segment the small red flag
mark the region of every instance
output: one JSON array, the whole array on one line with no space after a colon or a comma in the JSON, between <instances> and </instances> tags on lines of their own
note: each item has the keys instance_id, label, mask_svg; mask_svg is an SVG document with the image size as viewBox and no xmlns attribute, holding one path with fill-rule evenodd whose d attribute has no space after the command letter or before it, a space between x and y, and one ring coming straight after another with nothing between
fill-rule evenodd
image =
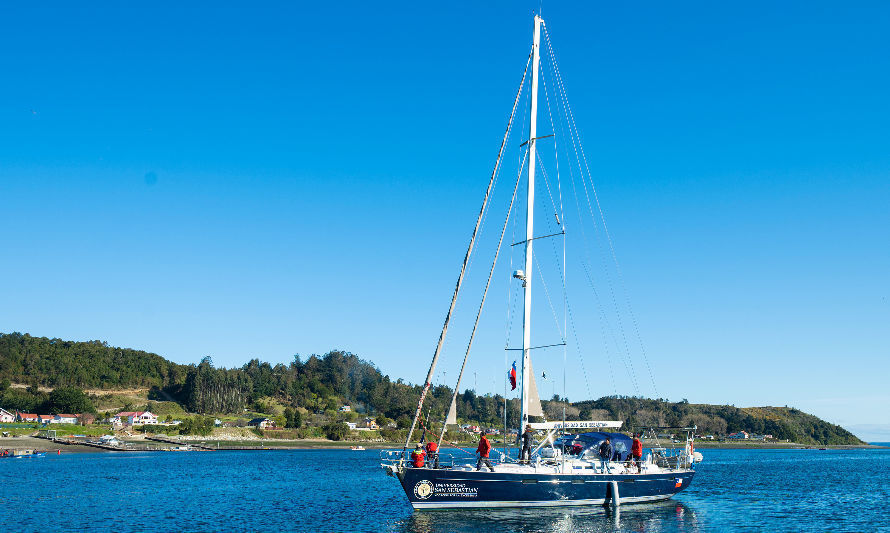
<instances>
[{"instance_id":1,"label":"small red flag","mask_svg":"<svg viewBox=\"0 0 890 533\"><path fill-rule=\"evenodd\" d=\"M516 362L514 361L511 369L508 374L509 379L511 386L511 390L515 390L517 382L516 366Z\"/></svg>"}]
</instances>

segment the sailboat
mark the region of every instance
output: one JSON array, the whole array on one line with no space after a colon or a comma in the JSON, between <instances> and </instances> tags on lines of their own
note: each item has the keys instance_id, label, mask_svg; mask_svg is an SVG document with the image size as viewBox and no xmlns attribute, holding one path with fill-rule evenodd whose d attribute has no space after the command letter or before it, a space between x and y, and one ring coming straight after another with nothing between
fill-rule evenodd
<instances>
[{"instance_id":1,"label":"sailboat","mask_svg":"<svg viewBox=\"0 0 890 533\"><path fill-rule=\"evenodd\" d=\"M667 499L688 487L695 476L694 463L702 457L694 449L694 427L686 429L686 446L680 449L651 448L639 465L626 463L631 438L618 431L624 423L613 420L566 420L529 423L529 417L544 417L544 412L537 392L530 354L536 347L531 346L531 301L534 241L543 237L534 234L534 203L537 141L553 135L538 137L537 127L539 68L543 19L535 14L532 47L494 170L461 270L455 290L403 450L381 452L381 465L387 474L397 479L414 509L484 508L497 507L614 505ZM461 464L441 453L436 461L417 468L409 459L409 445L421 416L424 400L429 391L451 318L504 150L530 64L531 68L529 136L521 146L526 147L527 189L525 239L515 244L524 246L524 269L514 271L512 277L521 282L523 297L523 316L520 406L520 429L529 426L538 432L539 443L527 461L514 461L504 454L493 470L478 470L475 463ZM456 397L491 279L490 273L451 402L439 439L440 448L447 425L456 424ZM600 443L610 437L618 460L604 464L599 457ZM506 227L506 221L498 247L499 251Z\"/></svg>"}]
</instances>

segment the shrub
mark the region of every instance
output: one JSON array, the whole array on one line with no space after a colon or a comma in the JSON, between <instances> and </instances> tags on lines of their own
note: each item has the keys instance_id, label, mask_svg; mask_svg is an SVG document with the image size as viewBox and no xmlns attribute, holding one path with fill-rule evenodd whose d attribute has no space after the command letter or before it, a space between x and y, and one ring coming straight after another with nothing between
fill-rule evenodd
<instances>
[{"instance_id":1,"label":"shrub","mask_svg":"<svg viewBox=\"0 0 890 533\"><path fill-rule=\"evenodd\" d=\"M326 438L336 441L344 440L349 431L349 427L344 422L333 422L324 426L323 428Z\"/></svg>"}]
</instances>

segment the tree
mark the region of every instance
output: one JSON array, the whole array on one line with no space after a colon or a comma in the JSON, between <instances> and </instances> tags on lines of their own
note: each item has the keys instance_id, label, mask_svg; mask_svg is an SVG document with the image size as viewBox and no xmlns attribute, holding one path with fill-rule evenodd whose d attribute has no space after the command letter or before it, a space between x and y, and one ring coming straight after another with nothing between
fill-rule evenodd
<instances>
[{"instance_id":1,"label":"tree","mask_svg":"<svg viewBox=\"0 0 890 533\"><path fill-rule=\"evenodd\" d=\"M95 409L88 397L82 390L72 387L60 387L52 391L49 396L48 403L48 411L55 414L62 413L94 413Z\"/></svg>"},{"instance_id":2,"label":"tree","mask_svg":"<svg viewBox=\"0 0 890 533\"><path fill-rule=\"evenodd\" d=\"M0 383L0 393L5 392L11 385L11 383L9 379L4 378Z\"/></svg>"},{"instance_id":3,"label":"tree","mask_svg":"<svg viewBox=\"0 0 890 533\"><path fill-rule=\"evenodd\" d=\"M343 440L346 436L348 434L349 428L346 423L340 422L331 422L323 427L323 430L327 438L331 440L338 441Z\"/></svg>"},{"instance_id":4,"label":"tree","mask_svg":"<svg viewBox=\"0 0 890 533\"><path fill-rule=\"evenodd\" d=\"M302 424L302 418L301 414L298 409L295 409L290 407L286 407L284 411L285 425L284 427L289 428L299 428Z\"/></svg>"}]
</instances>

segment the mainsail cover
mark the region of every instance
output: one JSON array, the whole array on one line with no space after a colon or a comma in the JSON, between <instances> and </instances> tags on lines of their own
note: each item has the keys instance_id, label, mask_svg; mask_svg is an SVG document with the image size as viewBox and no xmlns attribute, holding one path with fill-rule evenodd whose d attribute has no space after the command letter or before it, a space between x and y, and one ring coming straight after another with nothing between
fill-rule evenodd
<instances>
[{"instance_id":1,"label":"mainsail cover","mask_svg":"<svg viewBox=\"0 0 890 533\"><path fill-rule=\"evenodd\" d=\"M531 363L531 358L529 358L529 370L528 374L530 379L528 390L528 416L538 416L542 417L545 416L542 407L537 388L533 369Z\"/></svg>"},{"instance_id":2,"label":"mainsail cover","mask_svg":"<svg viewBox=\"0 0 890 533\"><path fill-rule=\"evenodd\" d=\"M449 410L446 419L445 424L448 425L450 424L455 425L457 424L456 411L456 396L453 396Z\"/></svg>"}]
</instances>

